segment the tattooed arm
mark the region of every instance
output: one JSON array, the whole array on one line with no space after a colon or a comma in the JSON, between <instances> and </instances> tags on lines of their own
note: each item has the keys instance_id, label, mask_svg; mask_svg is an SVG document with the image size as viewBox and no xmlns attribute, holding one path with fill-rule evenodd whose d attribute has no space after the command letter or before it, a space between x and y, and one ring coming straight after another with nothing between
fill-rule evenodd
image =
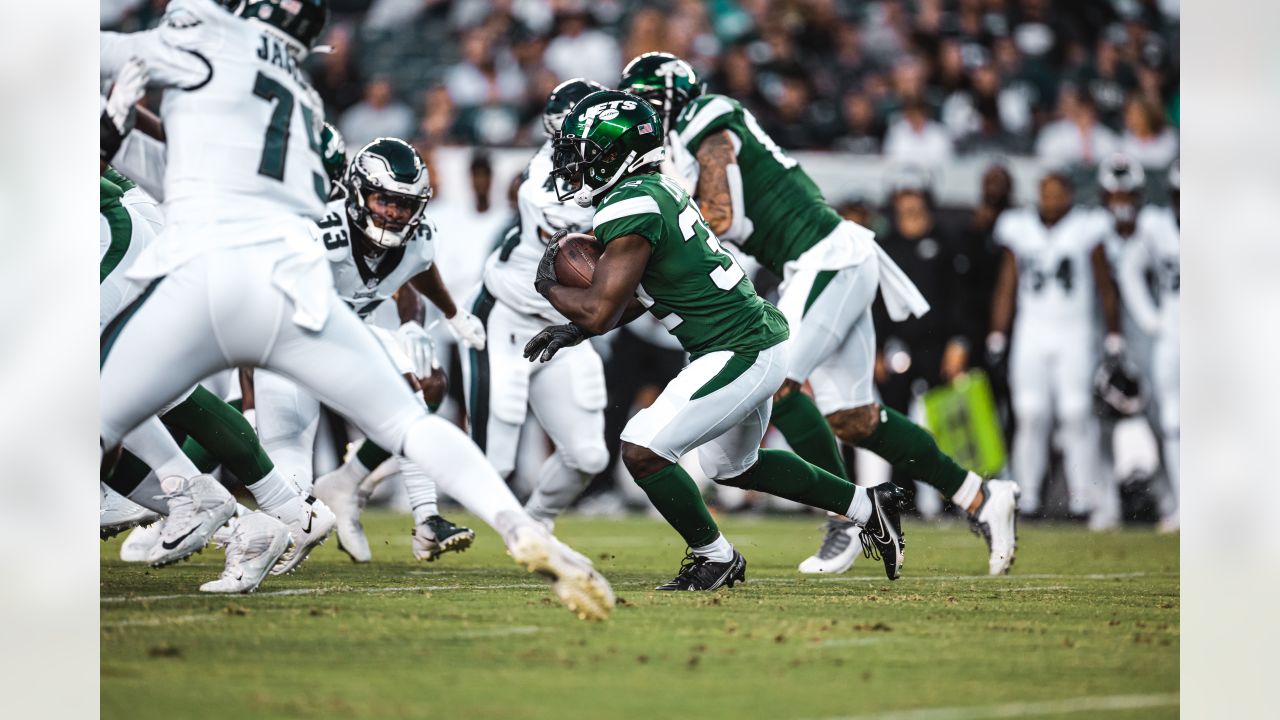
<instances>
[{"instance_id":1,"label":"tattooed arm","mask_svg":"<svg viewBox=\"0 0 1280 720\"><path fill-rule=\"evenodd\" d=\"M703 216L714 233L729 240L729 233L735 224L735 207L740 210L742 202L734 203L733 192L730 175L736 175L739 194L741 189L740 176L736 161L736 148L730 131L724 130L706 137L695 154L700 168L696 192L696 199Z\"/></svg>"}]
</instances>

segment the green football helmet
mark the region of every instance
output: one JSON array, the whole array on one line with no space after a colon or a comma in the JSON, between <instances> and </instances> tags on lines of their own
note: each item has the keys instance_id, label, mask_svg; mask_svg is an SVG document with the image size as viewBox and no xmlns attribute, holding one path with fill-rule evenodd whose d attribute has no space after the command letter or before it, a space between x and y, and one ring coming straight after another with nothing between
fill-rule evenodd
<instances>
[{"instance_id":1,"label":"green football helmet","mask_svg":"<svg viewBox=\"0 0 1280 720\"><path fill-rule=\"evenodd\" d=\"M330 123L326 122L323 127L321 134L322 163L332 185L337 186L341 181L347 169L347 162L345 141L338 129Z\"/></svg>"},{"instance_id":2,"label":"green football helmet","mask_svg":"<svg viewBox=\"0 0 1280 720\"><path fill-rule=\"evenodd\" d=\"M564 203L571 198L581 207L591 207L621 180L637 173L656 170L664 156L661 121L655 109L639 97L620 91L605 90L592 93L576 103L564 120L561 131L553 140L551 177L559 200Z\"/></svg>"},{"instance_id":3,"label":"green football helmet","mask_svg":"<svg viewBox=\"0 0 1280 720\"><path fill-rule=\"evenodd\" d=\"M558 85L549 96L543 114L543 125L548 137L553 139L562 126L564 118L576 103L586 96L597 91L608 89L596 82L582 78L573 78Z\"/></svg>"},{"instance_id":4,"label":"green football helmet","mask_svg":"<svg viewBox=\"0 0 1280 720\"><path fill-rule=\"evenodd\" d=\"M403 140L383 137L373 140L357 152L351 160L345 180L347 195L346 208L352 224L376 246L386 249L400 247L415 233L423 218L426 207L433 194L427 166L414 148ZM380 214L371 207L370 197L376 194L378 205L394 215Z\"/></svg>"},{"instance_id":5,"label":"green football helmet","mask_svg":"<svg viewBox=\"0 0 1280 720\"><path fill-rule=\"evenodd\" d=\"M328 0L218 0L232 14L248 19L259 21L277 28L300 43L308 50L312 49L327 22L329 10Z\"/></svg>"},{"instance_id":6,"label":"green football helmet","mask_svg":"<svg viewBox=\"0 0 1280 720\"><path fill-rule=\"evenodd\" d=\"M619 89L639 96L654 106L659 113L665 129L670 130L675 119L689 102L703 94L705 87L689 63L669 53L651 52L640 55L627 64L622 72Z\"/></svg>"}]
</instances>

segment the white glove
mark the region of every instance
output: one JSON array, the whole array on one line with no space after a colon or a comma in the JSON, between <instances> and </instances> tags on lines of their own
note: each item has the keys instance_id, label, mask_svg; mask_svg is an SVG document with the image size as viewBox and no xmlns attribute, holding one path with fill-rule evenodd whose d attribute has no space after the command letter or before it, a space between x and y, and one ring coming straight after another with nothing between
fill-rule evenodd
<instances>
[{"instance_id":1,"label":"white glove","mask_svg":"<svg viewBox=\"0 0 1280 720\"><path fill-rule=\"evenodd\" d=\"M102 104L100 151L102 160L110 161L119 149L124 137L132 130L136 113L136 104L143 97L149 78L145 63L139 58L133 57L123 65L108 96Z\"/></svg>"},{"instance_id":2,"label":"white glove","mask_svg":"<svg viewBox=\"0 0 1280 720\"><path fill-rule=\"evenodd\" d=\"M402 324L395 334L401 347L412 362L415 376L421 378L429 377L437 364L435 347L432 338L420 324L411 321Z\"/></svg>"},{"instance_id":3,"label":"white glove","mask_svg":"<svg viewBox=\"0 0 1280 720\"><path fill-rule=\"evenodd\" d=\"M486 343L486 335L484 327L480 320L465 310L458 309L454 316L446 319L455 338L472 350L483 350Z\"/></svg>"}]
</instances>

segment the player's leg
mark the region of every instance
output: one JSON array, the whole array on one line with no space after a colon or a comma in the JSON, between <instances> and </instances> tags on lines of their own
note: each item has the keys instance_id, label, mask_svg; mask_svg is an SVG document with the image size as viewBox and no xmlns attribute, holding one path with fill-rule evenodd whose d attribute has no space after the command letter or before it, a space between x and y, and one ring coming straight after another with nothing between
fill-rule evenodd
<instances>
[{"instance_id":1,"label":"player's leg","mask_svg":"<svg viewBox=\"0 0 1280 720\"><path fill-rule=\"evenodd\" d=\"M1161 336L1156 347L1154 367L1154 382L1159 411L1165 469L1170 483L1174 505L1173 511L1164 515L1160 520L1159 529L1164 532L1172 532L1179 529L1180 483L1180 427L1179 350L1176 336Z\"/></svg>"},{"instance_id":2,"label":"player's leg","mask_svg":"<svg viewBox=\"0 0 1280 720\"><path fill-rule=\"evenodd\" d=\"M555 452L543 463L535 489L525 504L526 510L534 517L550 527L558 516L574 501L593 477L604 470L608 463L608 451L604 443L604 409L607 397L601 359L590 345L584 344L563 351L532 375L529 399L534 414L555 445Z\"/></svg>"},{"instance_id":3,"label":"player's leg","mask_svg":"<svg viewBox=\"0 0 1280 720\"><path fill-rule=\"evenodd\" d=\"M303 391L292 381L268 370L254 370L253 390L257 433L262 449L282 476L303 494L310 494L313 483L313 465L315 437L320 418L320 406L313 396Z\"/></svg>"},{"instance_id":4,"label":"player's leg","mask_svg":"<svg viewBox=\"0 0 1280 720\"><path fill-rule=\"evenodd\" d=\"M326 324L317 332L308 332L288 321L280 325L278 339L264 364L298 381L331 407L356 422L376 443L398 452L416 464L444 491L499 532L514 559L529 569L551 577L559 598L582 618L605 618L613 604L612 590L585 558L569 549L528 516L477 447L459 429L443 419L429 415L412 394L368 328L333 294Z\"/></svg>"},{"instance_id":5,"label":"player's leg","mask_svg":"<svg viewBox=\"0 0 1280 720\"><path fill-rule=\"evenodd\" d=\"M165 278L149 285L146 291L120 313L103 331L100 354L101 370L100 392L101 432L104 447L112 447L154 413L189 389L196 379L224 366L227 360L208 339L212 333L207 313L200 311L205 295L205 282L196 260ZM169 564L204 548L212 534L234 514L235 499L208 475L185 479L165 478L160 482L169 511L162 538L148 559L154 564Z\"/></svg>"},{"instance_id":6,"label":"player's leg","mask_svg":"<svg viewBox=\"0 0 1280 720\"><path fill-rule=\"evenodd\" d=\"M1120 524L1120 497L1113 470L1102 463L1102 447L1099 423L1093 411L1093 375L1097 361L1086 333L1073 333L1066 337L1058 355L1058 362L1053 368L1055 414L1058 420L1058 433L1062 446L1064 471L1069 494L1069 511L1074 515L1088 515L1091 529L1100 530L1115 528Z\"/></svg>"},{"instance_id":7,"label":"player's leg","mask_svg":"<svg viewBox=\"0 0 1280 720\"><path fill-rule=\"evenodd\" d=\"M1029 334L1036 331L1027 329L1013 335L1009 358L1009 381L1011 402L1016 428L1013 436L1011 452L1011 468L1013 476L1020 488L1019 509L1021 513L1031 516L1041 511L1041 488L1048 472L1053 424L1052 387L1052 365L1055 360L1050 350L1057 342L1046 327L1044 334Z\"/></svg>"}]
</instances>

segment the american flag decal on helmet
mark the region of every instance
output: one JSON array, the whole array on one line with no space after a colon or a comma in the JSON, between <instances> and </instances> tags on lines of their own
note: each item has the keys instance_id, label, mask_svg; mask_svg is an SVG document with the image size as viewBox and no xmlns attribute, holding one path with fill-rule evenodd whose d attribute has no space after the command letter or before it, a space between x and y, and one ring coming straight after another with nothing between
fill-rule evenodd
<instances>
[{"instance_id":1,"label":"american flag decal on helmet","mask_svg":"<svg viewBox=\"0 0 1280 720\"><path fill-rule=\"evenodd\" d=\"M651 123L644 123L637 126L637 130L639 134L650 134L654 132L653 127Z\"/></svg>"}]
</instances>

